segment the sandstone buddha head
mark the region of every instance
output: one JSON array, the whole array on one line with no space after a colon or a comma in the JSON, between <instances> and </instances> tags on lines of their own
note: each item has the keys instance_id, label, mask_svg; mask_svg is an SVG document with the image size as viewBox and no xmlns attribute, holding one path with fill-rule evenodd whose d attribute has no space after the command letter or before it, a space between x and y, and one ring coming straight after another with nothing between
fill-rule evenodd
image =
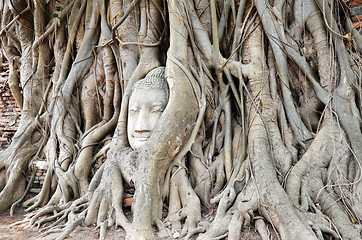
<instances>
[{"instance_id":1,"label":"sandstone buddha head","mask_svg":"<svg viewBox=\"0 0 362 240\"><path fill-rule=\"evenodd\" d=\"M147 142L156 126L168 102L169 94L169 88L164 76L164 67L160 67L150 71L145 77L134 84L129 102L127 128L127 132L130 145L134 150L139 148Z\"/></svg>"}]
</instances>

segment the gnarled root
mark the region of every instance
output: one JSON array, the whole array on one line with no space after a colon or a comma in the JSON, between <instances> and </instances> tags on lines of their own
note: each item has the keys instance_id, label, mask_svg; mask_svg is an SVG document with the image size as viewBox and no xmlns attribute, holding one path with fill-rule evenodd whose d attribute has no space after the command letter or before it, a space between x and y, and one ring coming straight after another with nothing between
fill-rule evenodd
<instances>
[{"instance_id":1,"label":"gnarled root","mask_svg":"<svg viewBox=\"0 0 362 240\"><path fill-rule=\"evenodd\" d=\"M185 220L185 223L181 232L180 236L186 236L189 232L193 232L196 228L198 223L201 219L201 205L200 200L191 186L184 168L178 168L171 179L170 193L169 200L169 214L165 221L171 223L172 231L173 233L180 232L181 228L181 221Z\"/></svg>"},{"instance_id":2,"label":"gnarled root","mask_svg":"<svg viewBox=\"0 0 362 240\"><path fill-rule=\"evenodd\" d=\"M321 238L323 232L346 239L362 239L357 227L352 223L348 214L348 205L343 206L342 204L346 199L344 195L339 196L342 201L338 200L336 193L344 193L336 190L335 193L332 188L328 187L328 181L333 180L328 178L335 176L333 172L327 175L326 170L328 166L336 164L347 154L347 160L349 155L349 149L344 143L345 136L334 120L330 117L324 124L322 128L318 133L315 139L303 157L292 170L289 177L286 185L286 189L288 194L295 205L300 206L303 211L311 210L316 213L314 217L310 217L310 213L305 213L317 237ZM344 169L340 167L338 171L340 180L346 180L347 176L343 176ZM331 222L320 221L321 218L327 219ZM327 143L334 141L333 148ZM343 186L337 189L343 189ZM333 228L328 227L331 224ZM337 182L334 184L342 184Z\"/></svg>"},{"instance_id":3,"label":"gnarled root","mask_svg":"<svg viewBox=\"0 0 362 240\"><path fill-rule=\"evenodd\" d=\"M68 202L64 204L56 205L48 205L38 210L34 216L32 213L30 220L30 224L39 227L48 222L54 221L52 224L44 228L44 236L48 233L61 231L64 233L57 239L64 239L73 231L75 227L84 224L87 226L90 225L95 224L101 228L102 236L105 236L105 232L107 228L113 225L119 225L130 230L128 221L124 215L122 209L123 186L121 174L119 169L115 163L110 160L105 162L96 173L91 182L87 194L72 202ZM65 221L66 225L60 225ZM53 214L53 216L48 216L49 214Z\"/></svg>"},{"instance_id":4,"label":"gnarled root","mask_svg":"<svg viewBox=\"0 0 362 240\"><path fill-rule=\"evenodd\" d=\"M26 184L26 178L23 173L27 171L28 164L32 157L36 154L37 146L29 144L23 144L25 145L18 149L15 146L4 151L11 151L10 158L6 159L2 159L2 161L10 161L5 165L8 165L6 177L2 176L2 178L5 178L6 186L2 190L0 194L0 202L1 200L0 209L0 213L7 209L23 195L25 190Z\"/></svg>"},{"instance_id":5,"label":"gnarled root","mask_svg":"<svg viewBox=\"0 0 362 240\"><path fill-rule=\"evenodd\" d=\"M255 183L253 179L250 179L246 184L241 191L236 187L229 188L229 190L223 192L221 199L220 199L216 214L211 224L206 232L198 237L198 240L218 238L218 237L222 236L228 232L230 239L239 239L240 237L242 227L250 226L250 224L253 218L254 214L253 212L258 209L258 198ZM235 191L240 191L239 194Z\"/></svg>"},{"instance_id":6,"label":"gnarled root","mask_svg":"<svg viewBox=\"0 0 362 240\"><path fill-rule=\"evenodd\" d=\"M85 220L85 225L95 224L99 225L107 219L112 219L112 213L115 208L121 207L123 192L123 185L122 180L121 173L116 164L112 164L112 160L110 160L105 162L100 181L98 186L97 186L92 194L87 214ZM109 225L113 225L114 221L119 222L118 218L113 220L111 222L110 220ZM92 182L90 186L92 189L94 183ZM93 179L96 180L96 177Z\"/></svg>"}]
</instances>

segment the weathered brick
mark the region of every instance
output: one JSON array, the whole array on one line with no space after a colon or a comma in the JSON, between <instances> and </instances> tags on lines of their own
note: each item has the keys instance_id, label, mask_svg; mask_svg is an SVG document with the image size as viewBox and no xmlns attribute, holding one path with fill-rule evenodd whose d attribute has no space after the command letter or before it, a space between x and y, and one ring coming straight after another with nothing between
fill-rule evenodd
<instances>
[{"instance_id":1,"label":"weathered brick","mask_svg":"<svg viewBox=\"0 0 362 240\"><path fill-rule=\"evenodd\" d=\"M21 112L17 105L15 100L11 93L11 92L8 86L0 87L0 150L8 147L12 137L17 129L17 122L14 123L15 119L17 121L20 119L15 116L20 116ZM0 75L4 77L8 76L8 72L2 72Z\"/></svg>"}]
</instances>

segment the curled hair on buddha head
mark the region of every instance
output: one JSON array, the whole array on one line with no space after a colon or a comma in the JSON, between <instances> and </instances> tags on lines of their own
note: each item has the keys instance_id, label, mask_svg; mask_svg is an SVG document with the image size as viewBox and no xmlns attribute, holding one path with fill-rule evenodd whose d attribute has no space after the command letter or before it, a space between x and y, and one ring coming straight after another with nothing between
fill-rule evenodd
<instances>
[{"instance_id":1,"label":"curled hair on buddha head","mask_svg":"<svg viewBox=\"0 0 362 240\"><path fill-rule=\"evenodd\" d=\"M141 79L134 84L132 88L132 92L137 89L154 89L158 88L164 90L168 99L169 95L169 89L168 84L164 76L164 72L165 68L163 67L159 67L152 70L142 79Z\"/></svg>"}]
</instances>

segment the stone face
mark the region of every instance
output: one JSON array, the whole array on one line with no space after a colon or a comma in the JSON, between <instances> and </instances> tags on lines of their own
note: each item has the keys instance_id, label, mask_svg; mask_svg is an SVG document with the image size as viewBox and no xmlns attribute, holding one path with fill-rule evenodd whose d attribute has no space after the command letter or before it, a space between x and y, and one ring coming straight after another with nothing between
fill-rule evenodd
<instances>
[{"instance_id":1,"label":"stone face","mask_svg":"<svg viewBox=\"0 0 362 240\"><path fill-rule=\"evenodd\" d=\"M165 93L162 89L157 88L153 89L138 89L134 90L130 99L130 104L128 116L128 123L127 128L128 132L128 136L130 144L133 149L137 149L144 145L150 137L157 124L160 117L166 106L167 102L167 97Z\"/></svg>"},{"instance_id":2,"label":"stone face","mask_svg":"<svg viewBox=\"0 0 362 240\"><path fill-rule=\"evenodd\" d=\"M129 101L127 132L130 145L133 149L137 149L144 145L147 142L156 126L168 102L168 95L169 95L167 83L164 77L164 68L160 67L153 70L142 79L134 85L132 94Z\"/></svg>"}]
</instances>

